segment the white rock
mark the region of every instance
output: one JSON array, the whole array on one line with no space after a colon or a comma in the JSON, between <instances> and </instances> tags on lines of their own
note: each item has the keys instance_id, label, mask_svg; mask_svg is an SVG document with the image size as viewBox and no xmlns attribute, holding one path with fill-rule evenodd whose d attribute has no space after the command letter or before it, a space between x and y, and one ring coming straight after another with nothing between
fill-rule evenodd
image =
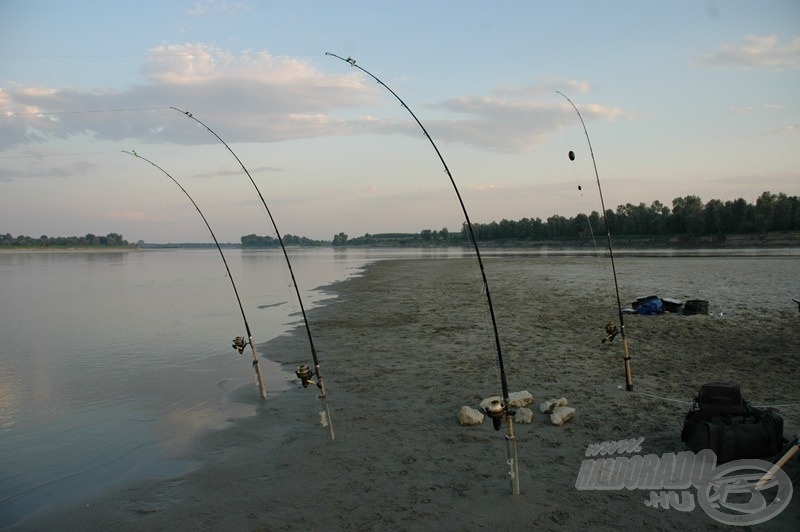
<instances>
[{"instance_id":1,"label":"white rock","mask_svg":"<svg viewBox=\"0 0 800 532\"><path fill-rule=\"evenodd\" d=\"M467 426L479 425L483 422L484 414L475 409L465 405L459 409L457 416L460 425Z\"/></svg>"},{"instance_id":2,"label":"white rock","mask_svg":"<svg viewBox=\"0 0 800 532\"><path fill-rule=\"evenodd\" d=\"M533 411L527 408L518 408L514 417L514 422L524 424L528 424L532 423L533 417Z\"/></svg>"},{"instance_id":3,"label":"white rock","mask_svg":"<svg viewBox=\"0 0 800 532\"><path fill-rule=\"evenodd\" d=\"M534 399L533 395L527 391L521 391L517 392L513 392L509 393L509 405L512 407L524 407L532 403Z\"/></svg>"},{"instance_id":4,"label":"white rock","mask_svg":"<svg viewBox=\"0 0 800 532\"><path fill-rule=\"evenodd\" d=\"M552 424L560 426L571 419L575 413L575 408L564 406L556 406L550 416Z\"/></svg>"},{"instance_id":5,"label":"white rock","mask_svg":"<svg viewBox=\"0 0 800 532\"><path fill-rule=\"evenodd\" d=\"M566 398L563 397L559 399L551 399L547 401L541 403L539 407L541 412L546 413L552 413L554 408L566 406L568 402Z\"/></svg>"}]
</instances>

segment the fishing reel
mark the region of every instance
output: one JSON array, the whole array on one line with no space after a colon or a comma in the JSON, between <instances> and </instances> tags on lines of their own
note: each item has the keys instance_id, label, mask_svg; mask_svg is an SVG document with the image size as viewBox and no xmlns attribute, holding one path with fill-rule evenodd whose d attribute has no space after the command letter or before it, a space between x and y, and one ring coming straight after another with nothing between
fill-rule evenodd
<instances>
[{"instance_id":1,"label":"fishing reel","mask_svg":"<svg viewBox=\"0 0 800 532\"><path fill-rule=\"evenodd\" d=\"M602 343L609 342L613 341L616 336L619 332L617 325L612 322L608 322L605 327L606 337L600 342Z\"/></svg>"},{"instance_id":2,"label":"fishing reel","mask_svg":"<svg viewBox=\"0 0 800 532\"><path fill-rule=\"evenodd\" d=\"M493 398L484 407L485 412L492 420L494 429L499 431L502 426L505 406L500 398Z\"/></svg>"},{"instance_id":3,"label":"fishing reel","mask_svg":"<svg viewBox=\"0 0 800 532\"><path fill-rule=\"evenodd\" d=\"M317 383L310 379L315 375L311 370L308 365L302 363L295 372L297 376L301 381L304 388L307 388L309 384L315 384Z\"/></svg>"},{"instance_id":4,"label":"fishing reel","mask_svg":"<svg viewBox=\"0 0 800 532\"><path fill-rule=\"evenodd\" d=\"M250 343L245 341L244 337L238 336L233 340L233 346L232 344L233 349L237 349L239 353L242 354L245 348L245 347Z\"/></svg>"}]
</instances>

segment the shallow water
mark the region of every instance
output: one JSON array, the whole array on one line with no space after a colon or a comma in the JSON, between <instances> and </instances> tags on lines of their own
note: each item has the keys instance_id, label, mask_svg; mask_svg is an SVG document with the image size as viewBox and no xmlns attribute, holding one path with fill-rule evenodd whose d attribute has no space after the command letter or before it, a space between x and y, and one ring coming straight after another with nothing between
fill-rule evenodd
<instances>
[{"instance_id":1,"label":"shallow water","mask_svg":"<svg viewBox=\"0 0 800 532\"><path fill-rule=\"evenodd\" d=\"M196 465L173 460L202 431L224 426L230 420L253 414L260 401L254 381L249 347L240 355L230 344L235 336L247 336L235 294L217 250L170 250L158 251L98 253L0 253L0 509L0 529L48 503L89 495L132 478L176 475ZM303 322L286 261L280 252L227 250L225 254L257 346ZM355 274L369 261L395 257L417 257L420 252L308 250L290 250L293 269L307 311L330 296L315 289ZM260 361L269 395L287 388L296 377L268 359Z\"/></svg>"},{"instance_id":2,"label":"shallow water","mask_svg":"<svg viewBox=\"0 0 800 532\"><path fill-rule=\"evenodd\" d=\"M259 401L247 350L242 356L231 348L230 339L245 332L232 287L216 250L174 250L120 253L0 253L0 529L47 504L90 495L132 479L175 476L197 465L180 461L181 451L205 430L222 427L231 420L254 414ZM636 297L654 294L679 299L707 299L715 316L745 311L756 316L779 312L798 312L790 298L800 299L800 251L746 252L734 257L701 252L689 257L660 253L649 257L618 253L616 263L623 306ZM256 342L263 343L299 324L302 317L281 252L229 250L225 253ZM307 310L331 296L315 288L357 273L366 262L392 259L473 257L471 250L350 250L314 249L291 251L293 269ZM610 264L606 257L538 252L484 250L491 287L493 257L513 255L529 261L532 276L550 276L562 283L607 289L611 307L614 295ZM295 384L293 373L263 359L262 364L270 395Z\"/></svg>"}]
</instances>

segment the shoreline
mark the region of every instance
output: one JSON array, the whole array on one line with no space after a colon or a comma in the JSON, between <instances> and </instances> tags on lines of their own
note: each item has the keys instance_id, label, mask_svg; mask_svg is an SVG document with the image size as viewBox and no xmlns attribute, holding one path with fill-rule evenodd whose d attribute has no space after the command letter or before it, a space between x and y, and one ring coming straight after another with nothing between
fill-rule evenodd
<instances>
[{"instance_id":1,"label":"shoreline","mask_svg":"<svg viewBox=\"0 0 800 532\"><path fill-rule=\"evenodd\" d=\"M19 247L7 246L5 247L0 247L0 253L10 254L19 253L110 253L137 252L143 251L135 247L113 246L105 247L98 246L76 247Z\"/></svg>"},{"instance_id":2,"label":"shoreline","mask_svg":"<svg viewBox=\"0 0 800 532\"><path fill-rule=\"evenodd\" d=\"M718 247L694 247L626 246L615 243L613 251L615 257L649 258L668 257L800 257L800 245L781 245ZM481 243L481 256L519 256L562 257L608 257L609 253L606 247L591 249L587 246L548 244L536 246L529 243L517 245L494 245L490 243ZM216 250L216 246L206 247L188 247L140 248L123 248L119 247L99 248L95 247L77 248L43 248L39 247L23 248L0 248L0 255L64 253L82 254L163 252L176 251L199 251ZM336 249L345 252L349 251L422 250L461 250L467 253L473 253L473 248L466 246L354 246ZM243 252L276 251L275 248L231 248L226 249ZM321 248L309 246L287 249L312 250Z\"/></svg>"},{"instance_id":3,"label":"shoreline","mask_svg":"<svg viewBox=\"0 0 800 532\"><path fill-rule=\"evenodd\" d=\"M756 324L745 314L724 319L672 316L629 320L629 335L633 350L634 394L618 390L623 383L620 343L598 344L602 318L608 313L607 297L532 271L538 266L519 256L486 261L511 392L527 390L539 401L564 396L577 410L576 418L558 428L536 409L533 425L515 424L520 465L520 496L510 495L503 432L495 432L487 419L478 427L459 427L455 415L461 404L476 407L483 398L500 393L497 365L485 303L472 259L391 260L372 263L361 274L324 288L340 297L308 312L328 393L336 440L331 442L318 422L321 406L313 388L294 387L259 404L255 416L234 422L232 427L203 434L182 458L200 461L203 467L182 477L139 482L90 501L42 511L13 526L10 530L175 529L412 529L475 530L650 529L655 518L663 529L708 530L725 529L698 507L689 512L644 507L649 491L578 491L575 484L588 444L643 437L642 451L657 454L684 451L679 428L688 405L654 400L643 393L689 400L703 383L721 379L738 382L746 396L777 404L800 398L797 369L790 363L800 355L800 333L796 308ZM304 328L257 346L262 356L291 367L311 362ZM792 530L800 516L800 493L770 524L772 529ZM800 429L800 410L780 409L787 436Z\"/></svg>"}]
</instances>

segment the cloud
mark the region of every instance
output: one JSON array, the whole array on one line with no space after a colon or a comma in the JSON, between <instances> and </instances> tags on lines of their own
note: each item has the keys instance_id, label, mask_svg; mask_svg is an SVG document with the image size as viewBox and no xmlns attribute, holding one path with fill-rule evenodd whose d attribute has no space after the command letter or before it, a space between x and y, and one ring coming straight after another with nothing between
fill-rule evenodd
<instances>
[{"instance_id":1,"label":"cloud","mask_svg":"<svg viewBox=\"0 0 800 532\"><path fill-rule=\"evenodd\" d=\"M326 75L304 59L273 56L265 52L231 54L200 44L160 46L151 50L141 71L144 83L125 88L98 88L86 90L8 85L0 93L0 144L6 148L58 138L68 138L82 135L100 140L205 144L215 141L208 134L168 107L172 106L191 111L230 142L269 142L332 135L351 134L347 121L330 116L331 111L341 107L370 101L377 89L364 83L355 73Z\"/></svg>"},{"instance_id":2,"label":"cloud","mask_svg":"<svg viewBox=\"0 0 800 532\"><path fill-rule=\"evenodd\" d=\"M200 17L210 17L217 13L235 13L243 11L251 11L251 6L244 2L219 2L215 0L197 0L194 5L188 12L191 16Z\"/></svg>"},{"instance_id":3,"label":"cloud","mask_svg":"<svg viewBox=\"0 0 800 532\"><path fill-rule=\"evenodd\" d=\"M216 170L207 172L197 173L191 177L199 179L237 176L241 176L243 171L239 168L228 170ZM259 166L261 167L248 168L248 172L253 176L264 173L280 172L285 170L283 168L268 166Z\"/></svg>"},{"instance_id":4,"label":"cloud","mask_svg":"<svg viewBox=\"0 0 800 532\"><path fill-rule=\"evenodd\" d=\"M77 161L67 165L48 166L47 168L41 168L37 165L33 167L25 169L16 169L0 167L0 182L10 182L19 179L44 178L65 178L76 175L83 175L90 172L96 168L96 164L86 161Z\"/></svg>"},{"instance_id":5,"label":"cloud","mask_svg":"<svg viewBox=\"0 0 800 532\"><path fill-rule=\"evenodd\" d=\"M0 90L0 143L5 149L76 137L116 142L163 143L194 145L217 143L206 130L169 107L190 112L229 142L270 142L372 133L419 136L419 128L411 118L391 119L364 114L363 109L386 104L392 96L357 70L329 75L308 59L250 51L234 54L204 44L184 44L167 44L151 49L141 69L142 83L127 87L82 89L20 86L12 84ZM562 104L554 93L556 88L585 95L590 89L586 82L547 78L531 86L500 86L487 95L466 95L420 105L432 111L433 116L422 121L435 139L495 152L518 153L528 151L561 126L563 117ZM585 120L613 120L627 116L619 109L598 104L579 105Z\"/></svg>"},{"instance_id":6,"label":"cloud","mask_svg":"<svg viewBox=\"0 0 800 532\"><path fill-rule=\"evenodd\" d=\"M780 110L783 108L779 105L773 104L765 104L759 107L750 106L734 107L728 109L728 114L750 114L762 110L767 112Z\"/></svg>"},{"instance_id":7,"label":"cloud","mask_svg":"<svg viewBox=\"0 0 800 532\"><path fill-rule=\"evenodd\" d=\"M562 127L563 109L553 95L552 88L547 90L548 98L541 98L543 86L525 87L513 89L501 88L484 97L457 97L440 103L438 107L464 117L457 120L440 120L431 122L438 135L447 141L465 144L497 152L518 153L529 151L544 140L546 136ZM620 109L596 104L577 105L584 120L613 120L632 117Z\"/></svg>"},{"instance_id":8,"label":"cloud","mask_svg":"<svg viewBox=\"0 0 800 532\"><path fill-rule=\"evenodd\" d=\"M525 153L536 147L551 133L563 127L563 104L555 94L556 89L584 92L590 90L587 83L550 78L533 86L499 87L486 96L460 96L422 106L440 115L445 114L449 118L419 118L434 141L442 141L500 153ZM419 136L419 127L411 120L383 120L368 116L362 116L358 123L349 125L353 131ZM598 104L579 104L578 107L585 121L597 120L612 121L619 119L634 119L633 115L615 107L609 107Z\"/></svg>"},{"instance_id":9,"label":"cloud","mask_svg":"<svg viewBox=\"0 0 800 532\"><path fill-rule=\"evenodd\" d=\"M770 130L765 132L766 135L778 135L791 134L795 133L800 129L800 125L796 124L789 124L781 128Z\"/></svg>"},{"instance_id":10,"label":"cloud","mask_svg":"<svg viewBox=\"0 0 800 532\"><path fill-rule=\"evenodd\" d=\"M496 190L498 186L494 185L476 184L472 184L467 186L467 190L471 192L480 193L490 192Z\"/></svg>"},{"instance_id":11,"label":"cloud","mask_svg":"<svg viewBox=\"0 0 800 532\"><path fill-rule=\"evenodd\" d=\"M693 61L696 65L706 67L736 67L746 69L767 69L780 70L800 68L800 36L795 37L785 43L779 43L777 35L760 36L756 35L747 35L742 43L724 43L718 51L700 56Z\"/></svg>"}]
</instances>

